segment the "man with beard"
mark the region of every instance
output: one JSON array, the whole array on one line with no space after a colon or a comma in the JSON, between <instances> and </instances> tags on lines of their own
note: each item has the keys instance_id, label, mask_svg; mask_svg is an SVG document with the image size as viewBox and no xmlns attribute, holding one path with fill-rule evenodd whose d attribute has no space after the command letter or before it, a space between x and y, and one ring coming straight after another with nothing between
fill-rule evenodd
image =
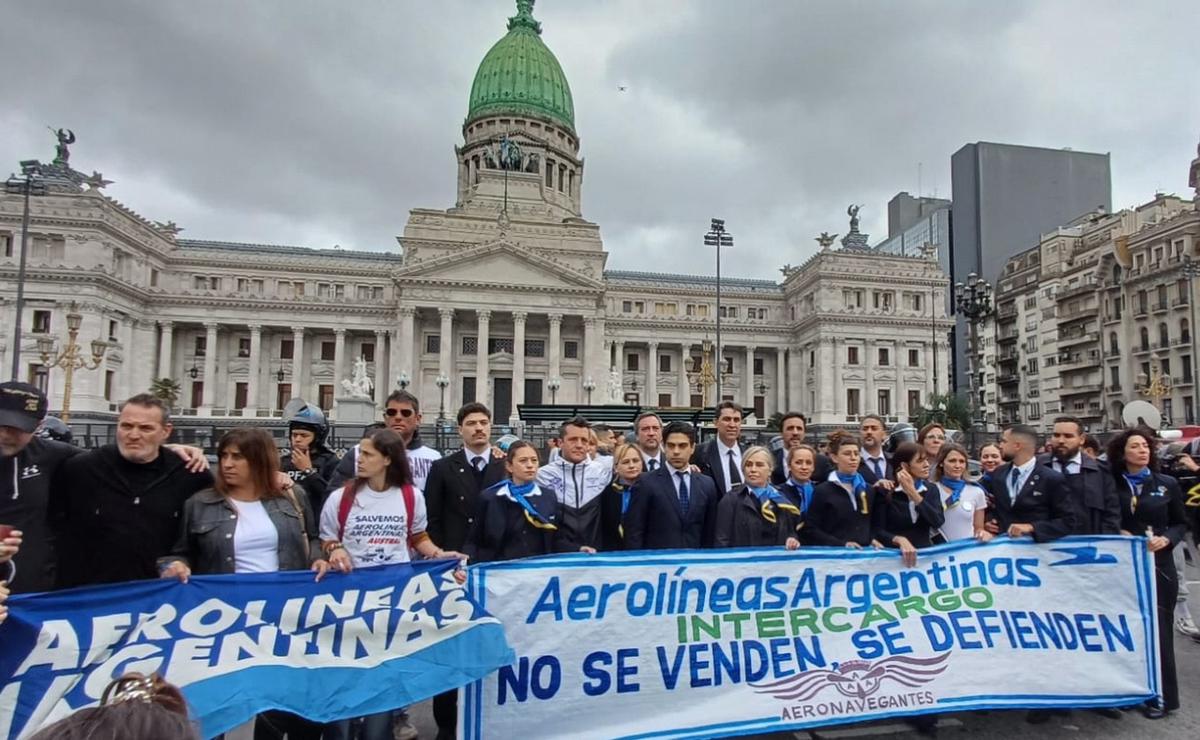
<instances>
[{"instance_id":1,"label":"man with beard","mask_svg":"<svg viewBox=\"0 0 1200 740\"><path fill-rule=\"evenodd\" d=\"M882 418L874 414L865 415L860 424L860 434L862 442L861 459L859 471L867 484L885 490L892 490L895 486L894 480L895 472L890 461L883 449L883 443L887 436L887 430ZM931 465L936 461L930 460Z\"/></svg>"},{"instance_id":2,"label":"man with beard","mask_svg":"<svg viewBox=\"0 0 1200 740\"><path fill-rule=\"evenodd\" d=\"M780 433L782 448L774 452L775 464L771 480L774 485L781 485L786 482L788 474L788 467L786 463L788 451L805 444L807 428L807 418L799 411L790 411L785 413L781 420ZM832 466L826 456L822 454L817 454L812 479L814 483L824 482L832 471Z\"/></svg>"},{"instance_id":3,"label":"man with beard","mask_svg":"<svg viewBox=\"0 0 1200 740\"><path fill-rule=\"evenodd\" d=\"M1042 457L1038 463L1049 466L1066 477L1077 519L1074 533L1098 535L1119 534L1121 521L1120 506L1112 475L1100 463L1083 453L1084 432L1080 420L1069 416L1060 416L1054 420L1053 432L1051 441L1052 455Z\"/></svg>"}]
</instances>

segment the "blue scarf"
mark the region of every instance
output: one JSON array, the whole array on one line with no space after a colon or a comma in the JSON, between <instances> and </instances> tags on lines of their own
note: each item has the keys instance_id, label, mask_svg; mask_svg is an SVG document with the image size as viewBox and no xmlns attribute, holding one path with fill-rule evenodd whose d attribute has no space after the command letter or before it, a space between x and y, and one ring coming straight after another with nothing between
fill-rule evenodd
<instances>
[{"instance_id":1,"label":"blue scarf","mask_svg":"<svg viewBox=\"0 0 1200 740\"><path fill-rule=\"evenodd\" d=\"M1135 513L1141 493L1144 489L1144 485L1152 478L1152 474L1148 467L1137 474L1131 474L1127 472L1122 475L1131 488L1130 513Z\"/></svg>"},{"instance_id":2,"label":"blue scarf","mask_svg":"<svg viewBox=\"0 0 1200 740\"><path fill-rule=\"evenodd\" d=\"M801 513L806 514L811 504L814 488L813 483L810 481L804 483L800 483L789 477L788 482L799 495L801 504Z\"/></svg>"},{"instance_id":3,"label":"blue scarf","mask_svg":"<svg viewBox=\"0 0 1200 740\"><path fill-rule=\"evenodd\" d=\"M514 501L524 509L526 520L535 527L540 529L557 530L556 526L552 523L528 501L527 496L536 489L536 481L517 486L511 479L503 481L502 485L507 485L508 490Z\"/></svg>"},{"instance_id":4,"label":"blue scarf","mask_svg":"<svg viewBox=\"0 0 1200 740\"><path fill-rule=\"evenodd\" d=\"M765 520L775 524L777 520L775 508L791 512L798 515L802 513L777 490L769 485L761 488L757 488L747 485L747 489L756 497L760 505L760 512Z\"/></svg>"},{"instance_id":5,"label":"blue scarf","mask_svg":"<svg viewBox=\"0 0 1200 740\"><path fill-rule=\"evenodd\" d=\"M858 501L856 508L860 514L868 514L867 490L869 490L864 478L860 473L856 472L852 474L845 474L835 471L836 478L843 484L852 484L852 490Z\"/></svg>"},{"instance_id":6,"label":"blue scarf","mask_svg":"<svg viewBox=\"0 0 1200 740\"><path fill-rule=\"evenodd\" d=\"M951 508L958 504L967 482L963 479L959 479L943 476L940 481L943 486L952 491L952 494L944 505L945 510Z\"/></svg>"},{"instance_id":7,"label":"blue scarf","mask_svg":"<svg viewBox=\"0 0 1200 740\"><path fill-rule=\"evenodd\" d=\"M981 486L985 487L989 486L992 480L991 473L985 472L981 474L978 482Z\"/></svg>"}]
</instances>

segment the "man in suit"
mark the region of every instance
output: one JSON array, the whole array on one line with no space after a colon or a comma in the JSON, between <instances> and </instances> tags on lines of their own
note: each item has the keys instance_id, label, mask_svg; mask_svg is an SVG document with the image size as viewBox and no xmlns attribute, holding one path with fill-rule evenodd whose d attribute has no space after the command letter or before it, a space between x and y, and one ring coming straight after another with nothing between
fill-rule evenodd
<instances>
[{"instance_id":1,"label":"man in suit","mask_svg":"<svg viewBox=\"0 0 1200 740\"><path fill-rule=\"evenodd\" d=\"M732 401L724 401L716 406L716 437L696 447L692 462L706 475L712 480L717 491L722 495L743 482L741 471L743 446L740 441L743 413L741 406Z\"/></svg>"},{"instance_id":2,"label":"man in suit","mask_svg":"<svg viewBox=\"0 0 1200 740\"><path fill-rule=\"evenodd\" d=\"M673 422L665 428L665 447L667 466L643 477L634 496L624 524L626 549L692 549L713 547L719 494L709 476L691 472L690 462L695 449L696 433L694 427L684 422Z\"/></svg>"},{"instance_id":3,"label":"man in suit","mask_svg":"<svg viewBox=\"0 0 1200 740\"><path fill-rule=\"evenodd\" d=\"M892 490L894 486L894 470L890 460L883 449L883 443L887 436L887 429L881 416L870 414L863 417L860 426L860 434L862 442L862 452L858 471L869 485L886 490Z\"/></svg>"},{"instance_id":4,"label":"man in suit","mask_svg":"<svg viewBox=\"0 0 1200 740\"><path fill-rule=\"evenodd\" d=\"M1037 542L1054 541L1075 531L1076 516L1069 488L1063 475L1037 462L1038 439L1036 430L1026 425L1014 425L1004 431L1001 443L1001 451L1008 463L995 470L990 484L999 531L1006 533L1012 538L1030 536Z\"/></svg>"},{"instance_id":5,"label":"man in suit","mask_svg":"<svg viewBox=\"0 0 1200 740\"><path fill-rule=\"evenodd\" d=\"M666 465L665 457L662 448L662 435L663 427L661 419L658 415L652 412L643 412L636 417L635 424L636 443L643 459L643 468L646 473L652 473Z\"/></svg>"},{"instance_id":6,"label":"man in suit","mask_svg":"<svg viewBox=\"0 0 1200 740\"><path fill-rule=\"evenodd\" d=\"M1068 416L1060 416L1054 420L1052 440L1053 455L1040 458L1039 463L1048 466L1065 476L1070 492L1076 516L1075 534L1119 534L1121 520L1120 505L1112 475L1103 465L1083 452L1084 433L1080 419Z\"/></svg>"},{"instance_id":7,"label":"man in suit","mask_svg":"<svg viewBox=\"0 0 1200 740\"><path fill-rule=\"evenodd\" d=\"M785 413L781 421L780 436L783 443L782 448L774 452L775 469L772 474L771 482L776 485L781 485L787 480L789 471L786 463L788 451L805 443L807 427L807 418L799 411L790 411ZM825 455L817 453L812 479L814 483L824 482L832 471L833 467Z\"/></svg>"},{"instance_id":8,"label":"man in suit","mask_svg":"<svg viewBox=\"0 0 1200 740\"><path fill-rule=\"evenodd\" d=\"M427 535L445 550L461 551L477 512L481 491L506 478L504 463L492 457L490 444L491 428L491 412L484 404L468 402L457 413L458 430L464 448L431 464L424 493L427 513ZM438 740L451 740L456 737L457 711L457 691L450 691L434 696L433 711L438 728Z\"/></svg>"}]
</instances>

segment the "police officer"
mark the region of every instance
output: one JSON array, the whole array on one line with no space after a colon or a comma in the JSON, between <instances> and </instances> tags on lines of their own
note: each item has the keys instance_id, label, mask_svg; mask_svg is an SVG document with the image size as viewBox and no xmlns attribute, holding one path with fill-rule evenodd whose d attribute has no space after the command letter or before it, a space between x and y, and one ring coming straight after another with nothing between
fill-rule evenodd
<instances>
[{"instance_id":1,"label":"police officer","mask_svg":"<svg viewBox=\"0 0 1200 740\"><path fill-rule=\"evenodd\" d=\"M306 492L314 512L320 512L330 487L330 482L338 465L338 456L326 446L329 427L324 414L320 408L299 398L289 400L283 411L283 416L288 425L290 449L281 454L281 470Z\"/></svg>"}]
</instances>

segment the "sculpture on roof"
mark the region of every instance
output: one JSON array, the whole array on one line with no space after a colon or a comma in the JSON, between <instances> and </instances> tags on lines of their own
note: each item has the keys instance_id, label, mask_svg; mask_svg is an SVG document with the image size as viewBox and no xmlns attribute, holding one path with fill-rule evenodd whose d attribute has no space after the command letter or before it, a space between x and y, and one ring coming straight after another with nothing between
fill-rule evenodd
<instances>
[{"instance_id":1,"label":"sculpture on roof","mask_svg":"<svg viewBox=\"0 0 1200 740\"><path fill-rule=\"evenodd\" d=\"M520 171L521 167L522 156L520 147L512 140L506 136L499 142L499 165L501 169Z\"/></svg>"},{"instance_id":2,"label":"sculpture on roof","mask_svg":"<svg viewBox=\"0 0 1200 740\"><path fill-rule=\"evenodd\" d=\"M783 266L780 270L785 280L786 281L790 276L799 271L799 267L794 266L789 263Z\"/></svg>"},{"instance_id":3,"label":"sculpture on roof","mask_svg":"<svg viewBox=\"0 0 1200 740\"><path fill-rule=\"evenodd\" d=\"M87 185L90 190L99 190L113 183L113 181L105 179L102 174L94 170L91 176L83 178L83 184Z\"/></svg>"},{"instance_id":4,"label":"sculpture on roof","mask_svg":"<svg viewBox=\"0 0 1200 740\"><path fill-rule=\"evenodd\" d=\"M154 222L155 228L172 238L178 235L184 229L177 225L175 221L167 221L163 222Z\"/></svg>"},{"instance_id":5,"label":"sculpture on roof","mask_svg":"<svg viewBox=\"0 0 1200 740\"><path fill-rule=\"evenodd\" d=\"M851 204L847 210L847 214L850 218L850 230L852 233L858 231L859 220L858 216L861 206L859 205Z\"/></svg>"},{"instance_id":6,"label":"sculpture on roof","mask_svg":"<svg viewBox=\"0 0 1200 740\"><path fill-rule=\"evenodd\" d=\"M352 379L342 379L342 386L349 397L372 399L373 384L367 373L367 363L361 355L354 361L354 371Z\"/></svg>"},{"instance_id":7,"label":"sculpture on roof","mask_svg":"<svg viewBox=\"0 0 1200 740\"><path fill-rule=\"evenodd\" d=\"M828 249L834 242L838 234L830 234L827 232L822 232L819 236L815 238L823 251Z\"/></svg>"},{"instance_id":8,"label":"sculpture on roof","mask_svg":"<svg viewBox=\"0 0 1200 740\"><path fill-rule=\"evenodd\" d=\"M622 386L621 374L614 365L610 371L608 385L608 398L610 403L617 403L621 402Z\"/></svg>"},{"instance_id":9,"label":"sculpture on roof","mask_svg":"<svg viewBox=\"0 0 1200 740\"><path fill-rule=\"evenodd\" d=\"M51 128L50 130L54 132L58 142L56 148L56 156L52 164L58 164L65 165L68 163L70 154L68 146L76 142L76 138L72 130L60 128L56 131Z\"/></svg>"},{"instance_id":10,"label":"sculpture on roof","mask_svg":"<svg viewBox=\"0 0 1200 740\"><path fill-rule=\"evenodd\" d=\"M1200 208L1200 143L1197 146L1197 157L1192 160L1189 175L1189 187L1192 187L1195 191L1198 203L1196 208Z\"/></svg>"}]
</instances>

